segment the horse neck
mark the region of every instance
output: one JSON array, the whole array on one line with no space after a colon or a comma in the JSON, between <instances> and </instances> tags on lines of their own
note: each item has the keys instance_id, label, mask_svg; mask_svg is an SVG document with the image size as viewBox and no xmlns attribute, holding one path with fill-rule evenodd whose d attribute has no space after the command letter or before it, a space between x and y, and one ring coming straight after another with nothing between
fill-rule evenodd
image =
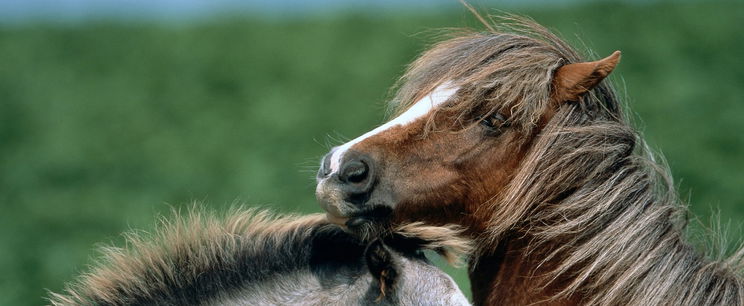
<instances>
[{"instance_id":1,"label":"horse neck","mask_svg":"<svg viewBox=\"0 0 744 306\"><path fill-rule=\"evenodd\" d=\"M366 295L373 280L367 275L358 275L352 271L351 275L337 275L338 280L321 279L309 269L301 269L259 282L246 284L238 291L225 294L208 304L212 306L225 305L318 305L326 304L335 305L342 305L351 301L357 302Z\"/></svg>"},{"instance_id":2,"label":"horse neck","mask_svg":"<svg viewBox=\"0 0 744 306\"><path fill-rule=\"evenodd\" d=\"M645 253L631 252L615 248L609 239L603 238L605 245L595 245L595 260L571 264L561 273L555 272L565 267L572 253L563 253L546 261L549 256L555 256L555 250L569 241L560 239L535 246L534 237L524 234L507 236L494 247L480 253L471 262L470 276L474 305L659 305L663 304L678 305L744 305L744 282L728 262L708 260L685 241L680 231L659 236L654 246ZM587 250L572 250L581 253Z\"/></svg>"},{"instance_id":3,"label":"horse neck","mask_svg":"<svg viewBox=\"0 0 744 306\"><path fill-rule=\"evenodd\" d=\"M223 291L218 293L216 298L209 305L319 305L324 304L341 305L364 297L372 282L372 278L359 260L362 250L351 237L339 230L319 231L318 232L273 246L280 249L270 249L253 253L248 259L254 264L244 267L255 276L248 279L238 280L237 289Z\"/></svg>"},{"instance_id":4,"label":"horse neck","mask_svg":"<svg viewBox=\"0 0 744 306\"><path fill-rule=\"evenodd\" d=\"M561 289L551 285L545 286L544 283L536 280L540 275L546 275L556 267L550 263L540 263L544 256L539 252L527 252L528 241L525 237L516 237L509 239L505 239L499 242L495 249L481 252L470 262L470 278L474 305L579 305L581 300L574 296L558 299L552 298Z\"/></svg>"},{"instance_id":5,"label":"horse neck","mask_svg":"<svg viewBox=\"0 0 744 306\"><path fill-rule=\"evenodd\" d=\"M675 305L744 305L744 282L732 266L742 254L726 261L711 261L685 241L684 228L685 209L679 205L669 176L645 151L645 145L626 123L591 119L572 109L564 109L554 125L548 126L525 160L501 199L493 202L498 205L487 205L480 215L491 220L476 224L477 234L484 239L483 248L472 269L471 277L477 304L502 303L499 299L506 299L517 304L539 302L543 304L648 305L670 304Z\"/></svg>"}]
</instances>

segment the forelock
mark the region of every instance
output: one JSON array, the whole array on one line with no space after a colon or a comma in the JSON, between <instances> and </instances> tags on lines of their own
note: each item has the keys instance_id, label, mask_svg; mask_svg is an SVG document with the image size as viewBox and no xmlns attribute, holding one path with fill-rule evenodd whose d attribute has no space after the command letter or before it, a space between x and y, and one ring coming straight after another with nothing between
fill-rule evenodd
<instances>
[{"instance_id":1,"label":"forelock","mask_svg":"<svg viewBox=\"0 0 744 306\"><path fill-rule=\"evenodd\" d=\"M443 108L460 113L459 118L488 115L497 112L509 115L513 124L528 129L534 127L550 105L552 80L554 71L562 65L579 61L579 56L572 48L550 31L529 19L515 16L504 16L489 31L481 32L462 30L453 33L450 38L436 44L425 52L410 65L399 81L396 93L391 103L395 113L400 113L441 84L448 81L461 88L456 97ZM474 110L481 114L473 114Z\"/></svg>"}]
</instances>

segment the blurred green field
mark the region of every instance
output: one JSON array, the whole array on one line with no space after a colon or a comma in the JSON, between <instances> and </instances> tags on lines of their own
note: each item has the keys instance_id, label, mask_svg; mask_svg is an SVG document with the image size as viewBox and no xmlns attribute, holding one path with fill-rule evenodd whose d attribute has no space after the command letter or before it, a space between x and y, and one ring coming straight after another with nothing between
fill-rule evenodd
<instances>
[{"instance_id":1,"label":"blurred green field","mask_svg":"<svg viewBox=\"0 0 744 306\"><path fill-rule=\"evenodd\" d=\"M0 276L0 305L39 305L48 290L57 291L74 275L86 269L98 244L122 242L121 232L131 228L151 229L157 215L199 200L218 210L239 203L269 207L279 211L307 213L320 211L314 201L314 177L317 161L338 138L358 136L383 120L388 89L407 65L431 40L430 30L445 27L477 25L464 10L419 14L341 14L288 20L235 17L185 24L95 22L73 25L32 24L0 27ZM613 79L639 118L639 126L655 149L664 153L673 171L683 199L691 202L691 217L708 224L711 213L720 211L721 224L733 224L727 231L731 246L740 240L744 214L744 87L744 2L621 4L606 3L510 10L528 15L561 33L576 46L587 45L602 56L621 49L624 57ZM467 288L464 271L455 271L457 280Z\"/></svg>"}]
</instances>

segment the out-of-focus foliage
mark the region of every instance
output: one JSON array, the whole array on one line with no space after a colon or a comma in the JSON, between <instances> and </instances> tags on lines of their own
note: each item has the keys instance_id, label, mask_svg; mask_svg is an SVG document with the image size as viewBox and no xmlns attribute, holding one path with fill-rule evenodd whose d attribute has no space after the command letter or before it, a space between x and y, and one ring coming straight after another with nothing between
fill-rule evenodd
<instances>
[{"instance_id":1,"label":"out-of-focus foliage","mask_svg":"<svg viewBox=\"0 0 744 306\"><path fill-rule=\"evenodd\" d=\"M314 200L314 173L319 157L342 136L353 137L382 122L388 90L404 68L432 39L421 31L443 27L477 25L464 10L436 15L341 15L288 20L245 18L216 19L183 25L133 24L93 22L77 25L26 25L0 28L0 297L0 305L40 305L46 289L58 291L72 276L86 269L97 243L121 243L121 232L131 228L151 229L158 214L201 200L218 210L237 203L261 205L285 212L319 212ZM741 29L744 18L743 2L672 3L640 5L599 4L519 10L561 33L576 45L587 44L602 56L620 48L624 58L613 80L626 95L650 143L665 154L681 187L681 196L692 204L692 214L706 223L712 211L720 210L722 223L742 224L744 212L744 40ZM727 232L735 243L741 236L735 226ZM465 272L456 270L456 278L467 289Z\"/></svg>"}]
</instances>

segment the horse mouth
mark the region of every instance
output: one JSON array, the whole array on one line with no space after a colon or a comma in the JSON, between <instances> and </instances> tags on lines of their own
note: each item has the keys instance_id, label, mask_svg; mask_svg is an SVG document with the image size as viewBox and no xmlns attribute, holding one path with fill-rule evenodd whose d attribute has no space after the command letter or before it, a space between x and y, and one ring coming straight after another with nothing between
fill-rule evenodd
<instances>
[{"instance_id":1,"label":"horse mouth","mask_svg":"<svg viewBox=\"0 0 744 306\"><path fill-rule=\"evenodd\" d=\"M374 205L368 202L362 203L354 203L345 199L344 194L336 184L323 181L319 181L316 190L316 197L321 207L326 213L326 218L329 223L338 225L350 230L357 228L366 224L384 224L393 212L389 205Z\"/></svg>"},{"instance_id":2,"label":"horse mouth","mask_svg":"<svg viewBox=\"0 0 744 306\"><path fill-rule=\"evenodd\" d=\"M321 207L326 213L327 220L331 223L343 226L351 219L348 204L340 198L340 194L337 189L324 182L319 182L316 188L316 197Z\"/></svg>"}]
</instances>

